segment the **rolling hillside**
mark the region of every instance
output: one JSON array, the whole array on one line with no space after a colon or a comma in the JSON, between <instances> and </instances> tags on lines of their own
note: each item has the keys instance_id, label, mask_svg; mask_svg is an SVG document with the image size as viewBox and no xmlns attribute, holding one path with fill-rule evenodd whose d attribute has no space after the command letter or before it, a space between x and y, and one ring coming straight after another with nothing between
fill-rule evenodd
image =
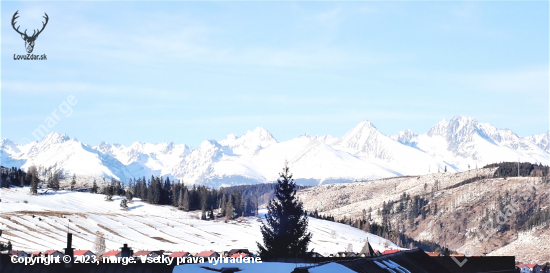
<instances>
[{"instance_id":1,"label":"rolling hillside","mask_svg":"<svg viewBox=\"0 0 550 273\"><path fill-rule=\"evenodd\" d=\"M182 212L170 206L155 206L136 200L130 204L130 210L122 210L119 205L121 197L115 197L113 202L104 201L104 195L79 192L60 191L56 193L50 192L34 196L28 195L29 187L21 188L0 189L1 203L0 227L3 231L0 241L5 242L10 239L15 250L42 250L55 249L62 250L65 246L67 227L73 234L73 246L78 249L92 249L97 230L105 233L107 249L118 249L126 242L135 250L155 250L199 252L205 250L226 251L233 248L246 248L256 251L256 242L261 242L260 219L256 217L237 218L226 223L222 220L206 221L199 220L199 212ZM383 250L385 245L394 248L398 246L379 237L346 225L310 218L309 230L313 233L312 242L309 247L322 254L327 254L345 250L350 243L355 251L360 251L367 237L375 249Z\"/></svg>"},{"instance_id":2,"label":"rolling hillside","mask_svg":"<svg viewBox=\"0 0 550 273\"><path fill-rule=\"evenodd\" d=\"M450 248L464 254L479 255L486 253L490 255L509 255L516 256L516 260L525 263L534 262L538 263L550 261L550 181L548 177L494 177L497 167L454 173L440 173L417 176L400 177L353 183L324 185L303 189L297 194L304 203L304 208L311 212L317 210L320 214L357 219L371 215L372 219L379 224L386 220L392 230L399 231L416 240L428 240Z\"/></svg>"}]
</instances>

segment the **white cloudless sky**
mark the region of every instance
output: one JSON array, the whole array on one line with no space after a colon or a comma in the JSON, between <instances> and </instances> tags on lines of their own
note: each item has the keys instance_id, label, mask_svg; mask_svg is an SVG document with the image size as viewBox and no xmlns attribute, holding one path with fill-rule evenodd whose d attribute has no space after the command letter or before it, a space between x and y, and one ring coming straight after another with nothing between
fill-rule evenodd
<instances>
[{"instance_id":1,"label":"white cloudless sky","mask_svg":"<svg viewBox=\"0 0 550 273\"><path fill-rule=\"evenodd\" d=\"M17 141L24 138L35 140L31 134L69 95L78 98L70 116L62 115L52 129L93 145L103 141L128 145L135 141L185 143L195 148L205 139L221 140L231 133L240 135L260 125L271 132L278 141L284 141L304 134L341 136L363 120L370 120L382 133L390 135L407 128L422 134L437 122L458 115L466 115L525 136L549 131L549 5L547 1L519 2L429 2L63 2L2 2L1 107L1 137ZM49 15L49 23L37 40L33 54L46 54L47 61L16 61L13 56L25 54L24 42L11 26L11 18L18 9L20 17L17 22L21 30L41 28L44 11Z\"/></svg>"}]
</instances>

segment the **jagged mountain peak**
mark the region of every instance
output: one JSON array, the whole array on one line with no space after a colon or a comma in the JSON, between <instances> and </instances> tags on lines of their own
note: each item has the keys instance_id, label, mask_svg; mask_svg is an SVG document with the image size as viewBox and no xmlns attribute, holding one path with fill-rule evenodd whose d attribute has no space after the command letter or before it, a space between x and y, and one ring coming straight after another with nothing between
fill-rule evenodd
<instances>
[{"instance_id":1,"label":"jagged mountain peak","mask_svg":"<svg viewBox=\"0 0 550 273\"><path fill-rule=\"evenodd\" d=\"M437 135L442 136L446 138L451 138L457 134L468 134L479 129L479 124L477 120L471 117L459 115L452 117L448 122L445 118L432 127L427 133L428 136L432 136Z\"/></svg>"},{"instance_id":2,"label":"jagged mountain peak","mask_svg":"<svg viewBox=\"0 0 550 273\"><path fill-rule=\"evenodd\" d=\"M360 122L354 129L359 129L357 128L366 129L375 129L377 130L376 126L374 126L374 125L371 121L367 120L364 120Z\"/></svg>"},{"instance_id":3,"label":"jagged mountain peak","mask_svg":"<svg viewBox=\"0 0 550 273\"><path fill-rule=\"evenodd\" d=\"M12 153L20 153L21 151L16 143L6 138L0 141L0 150L5 151L6 151L11 154Z\"/></svg>"},{"instance_id":4,"label":"jagged mountain peak","mask_svg":"<svg viewBox=\"0 0 550 273\"><path fill-rule=\"evenodd\" d=\"M4 139L0 141L0 146L11 146L15 145L16 146L17 144L9 139L8 138L4 138Z\"/></svg>"},{"instance_id":5,"label":"jagged mountain peak","mask_svg":"<svg viewBox=\"0 0 550 273\"><path fill-rule=\"evenodd\" d=\"M188 183L205 183L213 187L237 183L257 183L273 181L278 171L274 164L288 159L296 164L296 177L305 181L336 181L340 182L391 175L414 175L448 167L453 170L466 170L469 165L476 163L480 165L520 158L524 161L548 163L548 134L540 134L525 138L519 137L509 129L498 129L487 123L480 123L471 117L456 116L448 120L440 121L425 134L415 134L410 128L391 136L383 134L368 120L361 121L341 138L305 135L280 143L265 129L260 126L241 135L230 134L223 141L205 140L195 149L172 142L152 143L134 142L129 147L119 144L110 144L104 141L93 148L67 136L54 133L47 134L41 142L30 145L18 145L6 139L0 142L3 166L56 166L65 168L68 173L114 176L121 178L157 175L171 175Z\"/></svg>"},{"instance_id":6,"label":"jagged mountain peak","mask_svg":"<svg viewBox=\"0 0 550 273\"><path fill-rule=\"evenodd\" d=\"M390 136L390 138L403 144L407 144L406 145L412 142L415 137L419 136L412 131L413 130L407 129L406 130L400 131L394 135Z\"/></svg>"},{"instance_id":7,"label":"jagged mountain peak","mask_svg":"<svg viewBox=\"0 0 550 273\"><path fill-rule=\"evenodd\" d=\"M272 145L277 143L277 141L270 132L261 127L258 127L251 131L247 131L246 133L239 137L234 134L230 134L223 140L219 142L220 145L225 146L231 149L234 153L242 155L253 155L257 153L262 149L266 148Z\"/></svg>"},{"instance_id":8,"label":"jagged mountain peak","mask_svg":"<svg viewBox=\"0 0 550 273\"><path fill-rule=\"evenodd\" d=\"M226 140L230 140L243 139L247 141L254 141L254 140L262 142L277 142L275 138L273 137L271 133L262 127L256 127L254 130L250 131L250 130L246 131L243 135L239 137L235 134L231 134L226 137Z\"/></svg>"},{"instance_id":9,"label":"jagged mountain peak","mask_svg":"<svg viewBox=\"0 0 550 273\"><path fill-rule=\"evenodd\" d=\"M55 144L65 142L71 140L68 136L67 134L61 134L61 135L56 132L52 132L43 137L45 138L43 138L40 142L43 143L47 142L45 143Z\"/></svg>"},{"instance_id":10,"label":"jagged mountain peak","mask_svg":"<svg viewBox=\"0 0 550 273\"><path fill-rule=\"evenodd\" d=\"M205 140L202 142L201 143L198 148L197 151L203 151L207 150L216 149L216 148L220 149L221 147L220 143L219 143L215 140L209 139L211 140Z\"/></svg>"},{"instance_id":11,"label":"jagged mountain peak","mask_svg":"<svg viewBox=\"0 0 550 273\"><path fill-rule=\"evenodd\" d=\"M373 134L381 134L378 130L370 121L366 120L362 121L356 126L345 134L340 140L340 142L344 142L351 139L361 139Z\"/></svg>"}]
</instances>

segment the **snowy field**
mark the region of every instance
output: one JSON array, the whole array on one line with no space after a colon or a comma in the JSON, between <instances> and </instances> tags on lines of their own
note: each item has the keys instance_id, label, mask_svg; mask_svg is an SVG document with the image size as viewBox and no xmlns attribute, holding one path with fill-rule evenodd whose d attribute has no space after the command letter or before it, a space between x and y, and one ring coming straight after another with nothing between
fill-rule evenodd
<instances>
[{"instance_id":1,"label":"snowy field","mask_svg":"<svg viewBox=\"0 0 550 273\"><path fill-rule=\"evenodd\" d=\"M87 193L63 191L33 196L29 194L29 188L0 189L0 227L3 231L0 241L5 242L10 239L16 250L32 251L37 250L42 251L52 249L61 250L65 247L67 227L73 234L73 246L77 249L92 249L96 231L105 233L107 249L119 249L125 242L135 250L154 250L200 252L204 250L225 251L236 248L246 248L257 252L256 242L262 242L260 230L261 220L256 217L239 218L226 223L222 220L204 221L199 219L200 212L184 212L170 206L150 205L138 199L129 204L130 210L122 210L119 205L122 197L114 197L112 202L104 201L104 195ZM384 250L385 239L342 224L310 218L308 230L314 234L309 248L324 255L346 250L350 243L353 251L360 251L367 237L374 249ZM399 248L394 244L389 242L389 248Z\"/></svg>"}]
</instances>

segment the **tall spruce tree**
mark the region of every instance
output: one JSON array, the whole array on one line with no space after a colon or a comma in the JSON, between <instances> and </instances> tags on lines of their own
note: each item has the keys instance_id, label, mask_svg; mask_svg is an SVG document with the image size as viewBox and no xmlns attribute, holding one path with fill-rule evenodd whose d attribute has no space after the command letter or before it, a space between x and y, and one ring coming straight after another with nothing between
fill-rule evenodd
<instances>
[{"instance_id":1,"label":"tall spruce tree","mask_svg":"<svg viewBox=\"0 0 550 273\"><path fill-rule=\"evenodd\" d=\"M297 257L303 257L306 253L308 245L311 239L311 233L307 232L308 219L303 210L302 203L295 198L296 191L295 189L296 185L289 172L289 168L286 162L275 187L275 199L270 200L267 207L268 211L265 217L265 221L261 227L264 245L257 243L262 258Z\"/></svg>"},{"instance_id":2,"label":"tall spruce tree","mask_svg":"<svg viewBox=\"0 0 550 273\"><path fill-rule=\"evenodd\" d=\"M182 208L184 211L188 211L190 210L190 206L189 191L186 189L184 189L183 197L182 202Z\"/></svg>"},{"instance_id":3,"label":"tall spruce tree","mask_svg":"<svg viewBox=\"0 0 550 273\"><path fill-rule=\"evenodd\" d=\"M34 195L38 194L37 193L38 183L38 178L34 175L36 174L32 173L31 176L30 193Z\"/></svg>"},{"instance_id":4,"label":"tall spruce tree","mask_svg":"<svg viewBox=\"0 0 550 273\"><path fill-rule=\"evenodd\" d=\"M76 176L74 173L70 184L70 189L72 192L75 188L76 184Z\"/></svg>"},{"instance_id":5,"label":"tall spruce tree","mask_svg":"<svg viewBox=\"0 0 550 273\"><path fill-rule=\"evenodd\" d=\"M91 190L91 193L97 193L98 189L98 187L95 179L94 178L93 183Z\"/></svg>"},{"instance_id":6,"label":"tall spruce tree","mask_svg":"<svg viewBox=\"0 0 550 273\"><path fill-rule=\"evenodd\" d=\"M54 172L54 173L48 184L48 187L54 190L54 191L58 191L60 187L59 182L59 174L58 172Z\"/></svg>"}]
</instances>

